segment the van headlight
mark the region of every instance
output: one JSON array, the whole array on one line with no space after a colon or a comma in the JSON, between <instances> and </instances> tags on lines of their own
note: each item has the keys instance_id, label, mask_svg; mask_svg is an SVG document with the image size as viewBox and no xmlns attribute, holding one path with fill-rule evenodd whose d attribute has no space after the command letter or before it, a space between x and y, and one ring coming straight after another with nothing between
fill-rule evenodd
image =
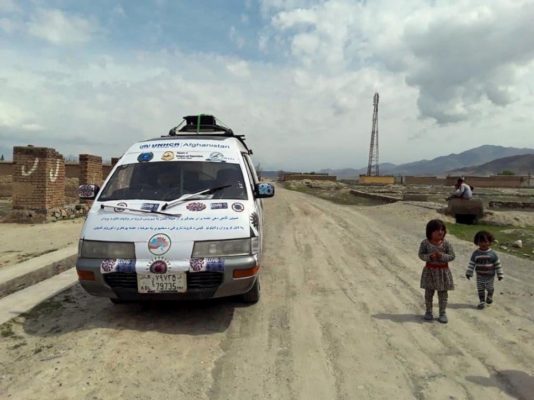
<instances>
[{"instance_id":1,"label":"van headlight","mask_svg":"<svg viewBox=\"0 0 534 400\"><path fill-rule=\"evenodd\" d=\"M135 247L133 242L112 242L100 241L80 240L80 258L103 259L109 258L112 259L135 259Z\"/></svg>"},{"instance_id":2,"label":"van headlight","mask_svg":"<svg viewBox=\"0 0 534 400\"><path fill-rule=\"evenodd\" d=\"M226 256L249 255L251 254L251 241L250 237L245 239L238 239L214 241L198 241L194 243L192 258L210 257L219 256Z\"/></svg>"}]
</instances>

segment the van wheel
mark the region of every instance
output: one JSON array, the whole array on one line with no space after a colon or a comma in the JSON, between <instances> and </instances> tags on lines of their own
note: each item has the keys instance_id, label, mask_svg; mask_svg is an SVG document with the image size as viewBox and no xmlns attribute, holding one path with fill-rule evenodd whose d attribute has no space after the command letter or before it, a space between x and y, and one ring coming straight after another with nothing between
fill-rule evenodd
<instances>
[{"instance_id":1,"label":"van wheel","mask_svg":"<svg viewBox=\"0 0 534 400\"><path fill-rule=\"evenodd\" d=\"M242 300L243 302L253 304L258 302L260 298L260 284L259 277L257 277L255 282L251 289L246 293L242 295Z\"/></svg>"}]
</instances>

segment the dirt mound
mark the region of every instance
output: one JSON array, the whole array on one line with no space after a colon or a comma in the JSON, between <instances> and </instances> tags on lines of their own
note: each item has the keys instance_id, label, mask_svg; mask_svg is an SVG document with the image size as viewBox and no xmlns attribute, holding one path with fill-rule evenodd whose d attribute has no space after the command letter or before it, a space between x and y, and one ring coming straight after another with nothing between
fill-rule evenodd
<instances>
[{"instance_id":1,"label":"dirt mound","mask_svg":"<svg viewBox=\"0 0 534 400\"><path fill-rule=\"evenodd\" d=\"M335 190L340 189L347 188L346 184L339 182L330 181L322 180L314 180L304 179L306 180L294 181L286 181L286 188L293 190L298 190L304 188L310 188L326 190Z\"/></svg>"},{"instance_id":2,"label":"dirt mound","mask_svg":"<svg viewBox=\"0 0 534 400\"><path fill-rule=\"evenodd\" d=\"M519 227L534 226L534 213L526 211L525 212L519 211L486 211L481 221L489 224L498 225L509 225Z\"/></svg>"}]
</instances>

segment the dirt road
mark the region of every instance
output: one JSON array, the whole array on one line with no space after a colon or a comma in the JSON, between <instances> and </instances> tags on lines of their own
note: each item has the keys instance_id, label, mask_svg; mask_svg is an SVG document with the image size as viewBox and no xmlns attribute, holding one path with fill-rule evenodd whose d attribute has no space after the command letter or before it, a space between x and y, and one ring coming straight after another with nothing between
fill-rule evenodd
<instances>
[{"instance_id":1,"label":"dirt road","mask_svg":"<svg viewBox=\"0 0 534 400\"><path fill-rule=\"evenodd\" d=\"M72 220L60 221L52 223L42 224L27 224L5 223L0 224L0 228L3 234L0 243L0 267L13 265L41 255L49 253L69 246L70 245L77 244L83 223L82 218Z\"/></svg>"},{"instance_id":2,"label":"dirt road","mask_svg":"<svg viewBox=\"0 0 534 400\"><path fill-rule=\"evenodd\" d=\"M495 304L479 312L474 282L462 278L473 245L450 238L458 255L452 266L457 289L449 294L449 325L422 322L423 300L419 280L422 264L416 256L427 219L438 216L431 210L400 203L376 207L339 206L318 198L278 188L277 197L266 201L266 255L263 266L261 302L253 306L242 306L236 299L192 304L164 304L113 306L108 300L87 296L78 285L3 327L0 348L0 397L18 399L52 398L57 399L327 399L534 399L534 262L502 254L506 277L497 286Z\"/></svg>"}]
</instances>

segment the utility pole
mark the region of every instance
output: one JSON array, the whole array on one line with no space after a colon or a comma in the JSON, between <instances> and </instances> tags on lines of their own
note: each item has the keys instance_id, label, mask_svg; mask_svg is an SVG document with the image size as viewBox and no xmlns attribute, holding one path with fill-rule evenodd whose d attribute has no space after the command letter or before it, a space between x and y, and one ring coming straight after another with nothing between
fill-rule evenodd
<instances>
[{"instance_id":1,"label":"utility pole","mask_svg":"<svg viewBox=\"0 0 534 400\"><path fill-rule=\"evenodd\" d=\"M378 129L378 112L379 94L375 92L373 99L373 110L372 129L370 147L369 156L367 176L379 176L379 152Z\"/></svg>"}]
</instances>

